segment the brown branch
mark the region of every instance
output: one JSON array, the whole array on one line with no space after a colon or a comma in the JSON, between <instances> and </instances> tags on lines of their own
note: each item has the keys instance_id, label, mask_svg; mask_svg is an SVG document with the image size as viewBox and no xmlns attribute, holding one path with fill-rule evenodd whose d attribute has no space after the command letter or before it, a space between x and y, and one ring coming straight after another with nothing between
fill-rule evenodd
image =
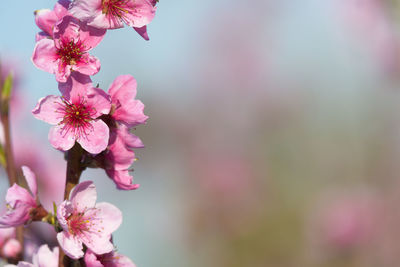
<instances>
[{"instance_id":1,"label":"brown branch","mask_svg":"<svg viewBox=\"0 0 400 267\"><path fill-rule=\"evenodd\" d=\"M2 108L1 117L1 121L3 125L4 137L5 154L6 164L6 170L10 187L14 184L18 184L17 176L15 166L13 151L12 147L11 130L10 122L9 117L9 109ZM22 259L24 244L24 230L23 226L18 226L20 227L16 227L16 238L20 243L22 248L21 252L18 256L18 260Z\"/></svg>"},{"instance_id":2,"label":"brown branch","mask_svg":"<svg viewBox=\"0 0 400 267\"><path fill-rule=\"evenodd\" d=\"M75 142L75 144L67 153L67 164L66 181L64 199L68 199L70 192L74 186L76 186L79 182L80 177L85 168L83 163L83 159L85 152L79 144ZM82 266L79 261L75 261L66 256L62 250L60 250L59 261L59 267L71 267Z\"/></svg>"}]
</instances>

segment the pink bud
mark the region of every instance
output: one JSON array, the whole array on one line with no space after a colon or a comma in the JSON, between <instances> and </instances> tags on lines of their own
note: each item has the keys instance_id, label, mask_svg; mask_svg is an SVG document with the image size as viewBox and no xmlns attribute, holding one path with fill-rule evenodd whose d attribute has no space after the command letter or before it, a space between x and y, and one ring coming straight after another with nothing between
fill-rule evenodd
<instances>
[{"instance_id":1,"label":"pink bud","mask_svg":"<svg viewBox=\"0 0 400 267\"><path fill-rule=\"evenodd\" d=\"M2 251L4 256L7 258L16 258L17 256L21 251L22 247L18 240L17 240L13 238L7 241L3 247Z\"/></svg>"}]
</instances>

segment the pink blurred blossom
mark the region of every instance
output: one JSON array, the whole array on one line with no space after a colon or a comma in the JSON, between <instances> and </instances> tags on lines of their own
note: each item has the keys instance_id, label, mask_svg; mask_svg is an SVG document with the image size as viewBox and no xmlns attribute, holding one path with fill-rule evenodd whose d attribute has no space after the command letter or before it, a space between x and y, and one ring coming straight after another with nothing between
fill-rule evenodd
<instances>
[{"instance_id":1,"label":"pink blurred blossom","mask_svg":"<svg viewBox=\"0 0 400 267\"><path fill-rule=\"evenodd\" d=\"M25 189L16 184L9 188L6 195L6 199L8 210L0 219L0 228L4 228L18 226L23 224L29 220L30 216L30 210L38 206L36 202L37 196L37 187L36 178L33 172L27 167L23 166L22 168L23 172L31 193L30 193Z\"/></svg>"},{"instance_id":2,"label":"pink blurred blossom","mask_svg":"<svg viewBox=\"0 0 400 267\"><path fill-rule=\"evenodd\" d=\"M369 243L378 229L377 225L379 216L379 203L372 193L366 192L358 192L355 190L349 195L337 192L323 197L317 201L317 206L310 225L313 233L314 242L327 247L343 250L351 249Z\"/></svg>"},{"instance_id":3,"label":"pink blurred blossom","mask_svg":"<svg viewBox=\"0 0 400 267\"><path fill-rule=\"evenodd\" d=\"M5 243L2 249L2 255L7 258L16 258L19 253L21 252L22 248L22 247L19 241L14 238L11 238Z\"/></svg>"},{"instance_id":4,"label":"pink blurred blossom","mask_svg":"<svg viewBox=\"0 0 400 267\"><path fill-rule=\"evenodd\" d=\"M335 18L339 18L343 24L344 28L350 35L350 37L359 42L359 46L363 48L367 48L369 53L377 60L380 61L384 69L390 72L398 71L400 67L399 60L399 40L397 36L396 26L394 24L390 19L390 15L385 6L385 2L381 0L341 0L335 2L336 7L339 14L335 14Z\"/></svg>"},{"instance_id":5,"label":"pink blurred blossom","mask_svg":"<svg viewBox=\"0 0 400 267\"><path fill-rule=\"evenodd\" d=\"M18 265L6 265L6 267L16 267L14 266L21 267L58 267L59 265L58 263L59 259L59 248L57 247L53 248L53 251L50 250L47 244L45 244L40 247L38 251L34 254L32 258L33 263L34 264L23 261L19 262Z\"/></svg>"}]
</instances>

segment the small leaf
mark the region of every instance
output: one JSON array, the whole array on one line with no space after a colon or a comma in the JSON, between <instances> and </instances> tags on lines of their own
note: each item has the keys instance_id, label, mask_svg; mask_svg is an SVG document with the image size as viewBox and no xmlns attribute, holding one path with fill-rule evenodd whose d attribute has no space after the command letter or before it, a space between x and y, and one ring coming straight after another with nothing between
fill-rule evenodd
<instances>
[{"instance_id":1,"label":"small leaf","mask_svg":"<svg viewBox=\"0 0 400 267\"><path fill-rule=\"evenodd\" d=\"M4 149L2 145L0 143L0 163L5 169L6 167L6 158Z\"/></svg>"}]
</instances>

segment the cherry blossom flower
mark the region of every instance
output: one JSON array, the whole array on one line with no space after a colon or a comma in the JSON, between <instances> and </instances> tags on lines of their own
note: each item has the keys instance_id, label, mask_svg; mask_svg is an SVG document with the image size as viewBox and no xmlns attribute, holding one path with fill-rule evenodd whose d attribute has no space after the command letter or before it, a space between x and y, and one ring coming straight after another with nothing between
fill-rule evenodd
<instances>
[{"instance_id":1,"label":"cherry blossom flower","mask_svg":"<svg viewBox=\"0 0 400 267\"><path fill-rule=\"evenodd\" d=\"M68 80L68 82L60 85L60 90L64 93L62 97L51 95L40 99L37 105L32 111L35 117L48 123L54 126L50 129L49 136L49 140L54 148L64 151L71 149L76 141L87 151L93 154L97 154L106 149L109 137L109 127L101 120L97 118L104 114L108 114L111 106L108 95L102 90L97 88L92 87L89 77L82 75L76 74Z\"/></svg>"},{"instance_id":2,"label":"cherry blossom flower","mask_svg":"<svg viewBox=\"0 0 400 267\"><path fill-rule=\"evenodd\" d=\"M135 79L130 75L120 75L114 80L109 89L108 92L111 97L112 106L111 115L112 118L119 123L125 124L130 127L136 126L140 124L144 124L148 118L143 112L144 107L143 103L139 100L135 99L137 92L137 83Z\"/></svg>"},{"instance_id":3,"label":"cherry blossom flower","mask_svg":"<svg viewBox=\"0 0 400 267\"><path fill-rule=\"evenodd\" d=\"M12 227L10 228L1 228L0 231L0 243L1 255L2 255L7 258L15 258L21 251L22 247L20 243L15 239L16 233L16 228Z\"/></svg>"},{"instance_id":4,"label":"cherry blossom flower","mask_svg":"<svg viewBox=\"0 0 400 267\"><path fill-rule=\"evenodd\" d=\"M139 184L132 184L133 177L129 173L128 169L135 160L135 154L133 149L145 147L140 139L130 132L130 128L145 123L148 118L143 112L144 106L140 100L135 100L137 83L135 79L130 75L119 75L111 85L108 91L111 97L112 104L110 114L107 122L111 130L110 139L108 149L105 155L105 169L108 176L113 179L119 189L128 190L138 189Z\"/></svg>"},{"instance_id":5,"label":"cherry blossom flower","mask_svg":"<svg viewBox=\"0 0 400 267\"><path fill-rule=\"evenodd\" d=\"M22 250L22 246L18 240L14 238L10 238L3 247L2 250L3 256L7 258L16 258L21 251Z\"/></svg>"},{"instance_id":6,"label":"cherry blossom flower","mask_svg":"<svg viewBox=\"0 0 400 267\"><path fill-rule=\"evenodd\" d=\"M36 41L46 38L53 39L53 28L55 27L56 23L60 21L63 17L69 14L68 9L70 4L70 0L59 0L55 5L53 10L47 9L42 9L34 11L35 19L35 23L42 31L36 35Z\"/></svg>"},{"instance_id":7,"label":"cherry blossom flower","mask_svg":"<svg viewBox=\"0 0 400 267\"><path fill-rule=\"evenodd\" d=\"M8 239L16 237L15 236L16 229L13 227L9 227L11 228L0 228L0 247L3 247L5 243L6 243Z\"/></svg>"},{"instance_id":8,"label":"cherry blossom flower","mask_svg":"<svg viewBox=\"0 0 400 267\"><path fill-rule=\"evenodd\" d=\"M114 247L110 239L112 234L120 225L122 221L122 214L120 210L114 206L108 203L96 203L97 195L95 185L90 181L85 181L74 187L70 195L70 200L66 200L59 205L57 211L57 219L63 230L63 231L57 234L58 241L65 254L73 259L77 259L84 256L83 248L83 244L92 251L97 254L103 254L111 252Z\"/></svg>"},{"instance_id":9,"label":"cherry blossom flower","mask_svg":"<svg viewBox=\"0 0 400 267\"><path fill-rule=\"evenodd\" d=\"M133 178L129 173L128 169L131 166L135 159L135 152L131 149L138 148L143 148L144 146L140 139L129 132L129 129L124 125L120 125L118 129L116 128L111 131L110 141L108 149L105 155L106 162L105 169L108 176L113 179L118 188L124 190L131 190L139 188L139 184L132 184Z\"/></svg>"},{"instance_id":10,"label":"cherry blossom flower","mask_svg":"<svg viewBox=\"0 0 400 267\"><path fill-rule=\"evenodd\" d=\"M58 267L59 265L59 248L57 247L53 248L53 251L50 250L47 244L43 244L39 249L33 256L32 259L33 263L34 264L23 261L19 262L18 265L6 265L6 267L16 267L14 266L21 267Z\"/></svg>"},{"instance_id":11,"label":"cherry blossom flower","mask_svg":"<svg viewBox=\"0 0 400 267\"><path fill-rule=\"evenodd\" d=\"M39 206L36 204L37 192L37 186L35 174L26 166L22 166L22 170L26 180L31 193L29 193L27 189L23 188L16 184L9 188L6 195L6 199L8 210L0 219L0 228L15 227L23 224L29 220L30 216L30 210Z\"/></svg>"},{"instance_id":12,"label":"cherry blossom flower","mask_svg":"<svg viewBox=\"0 0 400 267\"><path fill-rule=\"evenodd\" d=\"M100 62L96 57L89 55L88 51L95 47L101 41L105 34L105 30L98 29L86 25L75 18L66 15L54 28L53 36L54 40L45 38L37 42L32 56L32 60L35 66L47 72L55 74L57 82L66 82L72 71L79 72L86 75L95 75L100 69Z\"/></svg>"},{"instance_id":13,"label":"cherry blossom flower","mask_svg":"<svg viewBox=\"0 0 400 267\"><path fill-rule=\"evenodd\" d=\"M96 255L96 254L89 250L87 250L85 254L84 261L85 261L86 267L136 267L136 265L127 257L123 255L119 254L114 251L104 254L100 255Z\"/></svg>"},{"instance_id":14,"label":"cherry blossom flower","mask_svg":"<svg viewBox=\"0 0 400 267\"><path fill-rule=\"evenodd\" d=\"M75 0L71 6L70 12L74 16L83 21L88 23L88 25L104 29L114 29L123 27L124 23L133 28L145 39L148 40L146 25L150 23L154 17L156 9L155 5L156 1L142 0Z\"/></svg>"},{"instance_id":15,"label":"cherry blossom flower","mask_svg":"<svg viewBox=\"0 0 400 267\"><path fill-rule=\"evenodd\" d=\"M145 25L146 26L138 27L134 27L135 31L146 40L149 40L149 37L147 31L147 26ZM155 6L158 1L159 0L150 0L150 1L154 8Z\"/></svg>"}]
</instances>

